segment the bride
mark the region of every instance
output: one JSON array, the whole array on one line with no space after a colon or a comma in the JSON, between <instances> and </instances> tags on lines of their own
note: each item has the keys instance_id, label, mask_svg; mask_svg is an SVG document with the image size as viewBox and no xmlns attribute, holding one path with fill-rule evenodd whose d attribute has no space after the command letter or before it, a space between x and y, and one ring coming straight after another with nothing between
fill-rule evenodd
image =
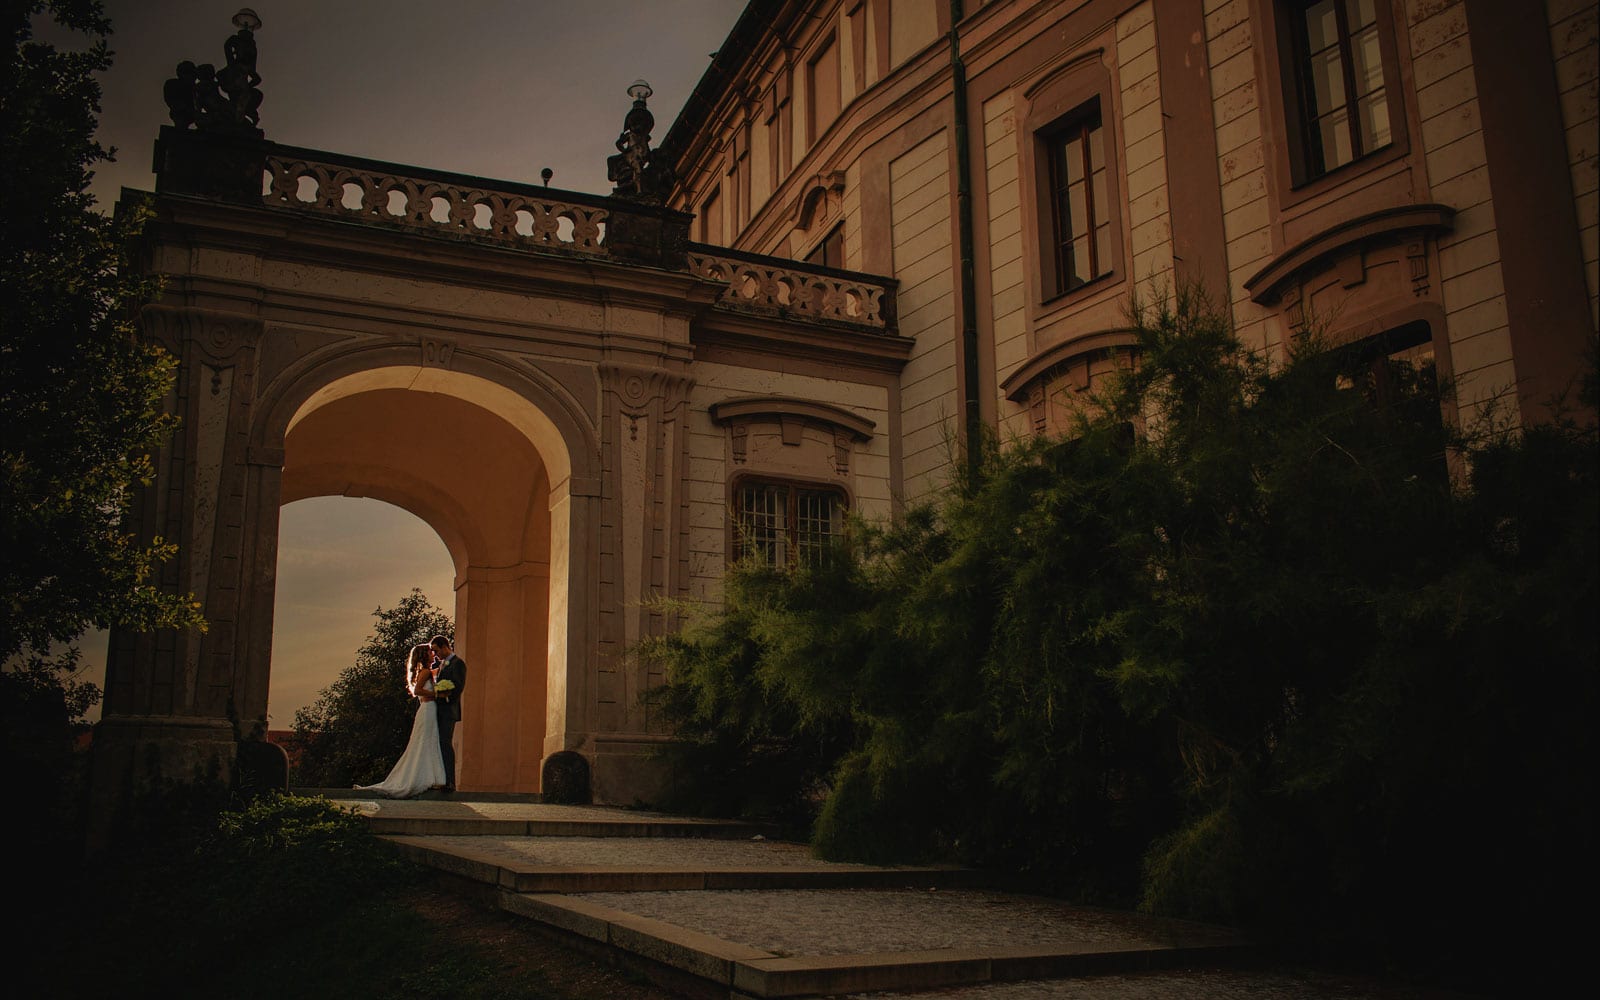
<instances>
[{"instance_id":1,"label":"bride","mask_svg":"<svg viewBox=\"0 0 1600 1000\"><path fill-rule=\"evenodd\" d=\"M432 650L426 643L412 647L407 660L407 691L420 702L407 746L385 780L375 785L354 786L355 790L371 791L387 798L404 798L444 786L446 778L441 751L434 690L435 682L431 668Z\"/></svg>"}]
</instances>

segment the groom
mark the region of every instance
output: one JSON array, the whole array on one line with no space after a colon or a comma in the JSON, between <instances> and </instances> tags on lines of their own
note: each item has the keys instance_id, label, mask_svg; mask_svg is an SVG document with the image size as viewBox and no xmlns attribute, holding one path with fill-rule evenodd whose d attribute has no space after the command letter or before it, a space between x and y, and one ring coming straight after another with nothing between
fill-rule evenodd
<instances>
[{"instance_id":1,"label":"groom","mask_svg":"<svg viewBox=\"0 0 1600 1000\"><path fill-rule=\"evenodd\" d=\"M431 638L430 644L437 659L434 673L436 683L448 680L454 684L453 690L439 696L437 716L441 752L445 773L445 792L453 792L456 780L454 751L452 741L454 728L462 717L460 699L465 687L466 669L465 661L454 654L452 642L443 635Z\"/></svg>"}]
</instances>

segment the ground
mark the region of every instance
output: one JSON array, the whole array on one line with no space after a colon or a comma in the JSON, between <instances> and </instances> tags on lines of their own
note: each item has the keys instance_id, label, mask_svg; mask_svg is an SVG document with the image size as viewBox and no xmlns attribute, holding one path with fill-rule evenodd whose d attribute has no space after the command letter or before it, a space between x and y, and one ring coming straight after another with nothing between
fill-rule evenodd
<instances>
[{"instance_id":1,"label":"ground","mask_svg":"<svg viewBox=\"0 0 1600 1000\"><path fill-rule=\"evenodd\" d=\"M682 1000L682 995L652 984L640 973L590 957L574 947L553 939L529 921L466 899L447 887L432 886L415 891L405 902L431 923L455 928L465 940L504 969L507 978L515 979L523 975L542 976L548 983L550 996L559 1000Z\"/></svg>"}]
</instances>

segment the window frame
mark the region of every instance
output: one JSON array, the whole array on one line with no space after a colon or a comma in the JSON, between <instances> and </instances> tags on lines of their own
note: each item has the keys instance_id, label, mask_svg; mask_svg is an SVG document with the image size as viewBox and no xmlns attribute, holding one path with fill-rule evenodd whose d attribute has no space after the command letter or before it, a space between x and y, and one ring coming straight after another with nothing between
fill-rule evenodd
<instances>
[{"instance_id":1,"label":"window frame","mask_svg":"<svg viewBox=\"0 0 1600 1000\"><path fill-rule=\"evenodd\" d=\"M1114 271L1109 231L1118 217L1111 206L1110 177L1114 164L1106 148L1105 114L1097 98L1092 98L1035 134L1043 153L1044 169L1048 179L1043 190L1047 195L1050 223L1048 248L1052 266L1048 297L1053 298L1071 294L1111 276ZM1081 164L1085 212L1084 238L1090 261L1089 276L1075 283L1069 264L1072 260L1072 245L1077 242L1077 230L1063 228L1072 224L1066 218L1071 185L1065 146L1076 140L1081 144ZM1096 204L1091 134L1097 134L1101 145L1101 170L1106 175L1102 203ZM1103 215L1108 232L1105 260L1101 260L1098 235Z\"/></svg>"},{"instance_id":2,"label":"window frame","mask_svg":"<svg viewBox=\"0 0 1600 1000\"><path fill-rule=\"evenodd\" d=\"M846 249L844 235L844 226L842 221L835 224L802 258L803 262L840 270L846 269L845 258ZM827 259L827 251L832 245L837 247L837 263L830 263ZM823 259L815 259L820 251Z\"/></svg>"},{"instance_id":3,"label":"window frame","mask_svg":"<svg viewBox=\"0 0 1600 1000\"><path fill-rule=\"evenodd\" d=\"M1264 0L1260 11L1272 22L1258 35L1268 42L1262 48L1261 80L1277 80L1280 86L1260 88L1267 120L1276 122L1282 130L1276 141L1264 136L1278 176L1280 206L1287 208L1368 171L1382 167L1410 154L1410 97L1405 84L1410 75L1409 64L1403 66L1393 6L1390 0L1375 0L1376 25L1390 132L1389 142L1321 173L1310 172L1305 92L1297 31L1302 12L1318 0ZM1353 71L1346 60L1346 77Z\"/></svg>"},{"instance_id":4,"label":"window frame","mask_svg":"<svg viewBox=\"0 0 1600 1000\"><path fill-rule=\"evenodd\" d=\"M729 563L739 562L752 554L746 546L742 502L745 491L754 488L782 489L788 491L785 506L784 551L781 562L765 560L772 568L789 570L799 567L806 548L801 544L798 508L801 493L832 495L833 530L825 536L821 548L812 542L811 553L822 553L830 541L840 537L844 516L851 507L849 492L843 484L812 479L756 473L749 473L736 476L730 484L729 513ZM808 565L816 565L814 555Z\"/></svg>"},{"instance_id":5,"label":"window frame","mask_svg":"<svg viewBox=\"0 0 1600 1000\"><path fill-rule=\"evenodd\" d=\"M1030 331L1034 333L1064 308L1074 309L1112 291L1129 272L1126 256L1125 207L1122 203L1124 161L1112 75L1105 62L1105 47L1085 48L1041 75L1018 94L1017 129L1020 157L1018 174L1027 275L1029 279ZM1049 137L1088 109L1099 116L1105 158L1106 220L1109 226L1109 267L1092 280L1066 289L1058 287L1056 258L1052 244L1055 235L1048 148Z\"/></svg>"},{"instance_id":6,"label":"window frame","mask_svg":"<svg viewBox=\"0 0 1600 1000\"><path fill-rule=\"evenodd\" d=\"M807 134L806 143L807 149L813 147L842 113L844 104L843 91L843 63L838 30L830 28L822 34L806 59L805 68ZM832 53L834 105L830 116L825 122L819 113L818 90L817 84L819 64Z\"/></svg>"},{"instance_id":7,"label":"window frame","mask_svg":"<svg viewBox=\"0 0 1600 1000\"><path fill-rule=\"evenodd\" d=\"M726 240L721 193L721 183L712 186L707 194L700 200L699 207L701 242L715 246L726 246ZM712 233L711 228L713 207L716 211L719 232Z\"/></svg>"}]
</instances>

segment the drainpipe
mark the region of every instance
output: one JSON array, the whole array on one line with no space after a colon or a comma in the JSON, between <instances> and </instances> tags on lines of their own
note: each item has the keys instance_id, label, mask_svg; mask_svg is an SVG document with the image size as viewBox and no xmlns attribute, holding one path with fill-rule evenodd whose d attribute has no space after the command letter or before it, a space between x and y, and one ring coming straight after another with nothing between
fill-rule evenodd
<instances>
[{"instance_id":1,"label":"drainpipe","mask_svg":"<svg viewBox=\"0 0 1600 1000\"><path fill-rule=\"evenodd\" d=\"M983 426L980 407L978 338L970 158L968 136L967 86L964 63L961 56L957 26L964 17L962 0L951 0L949 40L954 108L953 125L957 159L957 216L961 274L962 330L961 335L964 402L965 457L969 474L975 479L982 463Z\"/></svg>"}]
</instances>

